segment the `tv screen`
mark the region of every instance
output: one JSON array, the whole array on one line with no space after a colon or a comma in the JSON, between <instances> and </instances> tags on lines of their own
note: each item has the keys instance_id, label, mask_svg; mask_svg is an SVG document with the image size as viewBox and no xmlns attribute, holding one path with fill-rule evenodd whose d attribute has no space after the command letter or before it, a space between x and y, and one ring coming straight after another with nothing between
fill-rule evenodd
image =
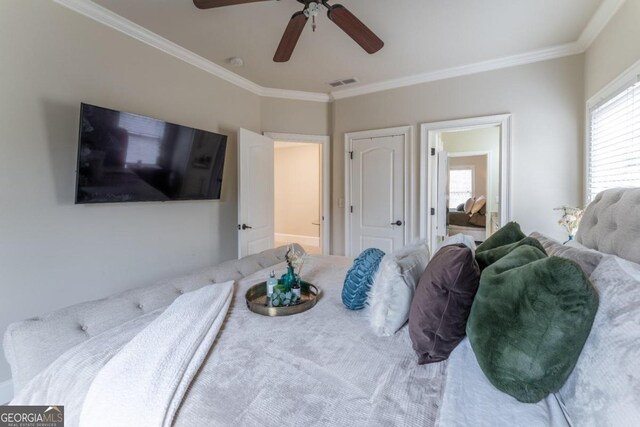
<instances>
[{"instance_id":1,"label":"tv screen","mask_svg":"<svg viewBox=\"0 0 640 427\"><path fill-rule=\"evenodd\" d=\"M81 108L76 199L77 204L94 203L187 200L207 200L220 198L227 140L227 136L170 123L159 120L82 103Z\"/></svg>"}]
</instances>

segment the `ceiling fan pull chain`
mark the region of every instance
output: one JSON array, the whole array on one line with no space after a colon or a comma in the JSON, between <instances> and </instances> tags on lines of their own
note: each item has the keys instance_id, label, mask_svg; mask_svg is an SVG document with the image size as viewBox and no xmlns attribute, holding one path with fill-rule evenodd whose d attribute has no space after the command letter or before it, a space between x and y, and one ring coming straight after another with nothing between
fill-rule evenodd
<instances>
[{"instance_id":1,"label":"ceiling fan pull chain","mask_svg":"<svg viewBox=\"0 0 640 427\"><path fill-rule=\"evenodd\" d=\"M312 15L312 29L314 33L316 29L316 16L314 15Z\"/></svg>"}]
</instances>

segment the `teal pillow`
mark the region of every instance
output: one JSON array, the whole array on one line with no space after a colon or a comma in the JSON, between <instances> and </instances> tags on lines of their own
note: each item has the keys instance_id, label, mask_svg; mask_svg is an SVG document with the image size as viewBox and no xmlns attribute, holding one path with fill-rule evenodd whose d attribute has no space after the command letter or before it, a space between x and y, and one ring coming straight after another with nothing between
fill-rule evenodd
<instances>
[{"instance_id":1,"label":"teal pillow","mask_svg":"<svg viewBox=\"0 0 640 427\"><path fill-rule=\"evenodd\" d=\"M351 310L359 310L364 308L367 298L368 292L372 284L380 263L385 253L377 248L371 248L363 251L354 261L353 265L346 275L342 292L342 300L344 305Z\"/></svg>"},{"instance_id":2,"label":"teal pillow","mask_svg":"<svg viewBox=\"0 0 640 427\"><path fill-rule=\"evenodd\" d=\"M527 236L522 232L519 224L515 222L510 222L498 230L486 240L476 248L476 253L480 253L486 250L492 249L501 246L514 243L520 241Z\"/></svg>"},{"instance_id":3,"label":"teal pillow","mask_svg":"<svg viewBox=\"0 0 640 427\"><path fill-rule=\"evenodd\" d=\"M541 243L536 239L532 237L525 237L525 238L517 242L496 247L496 248L484 250L476 255L476 260L481 270L483 270L487 267L505 256L515 249L521 246L528 245L539 249L543 254L547 255L545 250Z\"/></svg>"},{"instance_id":4,"label":"teal pillow","mask_svg":"<svg viewBox=\"0 0 640 427\"><path fill-rule=\"evenodd\" d=\"M516 248L483 271L467 325L467 334L479 364L486 376L494 386L522 402L535 403L561 387L573 369L590 331L598 306L598 298L596 292L582 270L575 262L557 257L547 257L535 247L525 245Z\"/></svg>"}]
</instances>

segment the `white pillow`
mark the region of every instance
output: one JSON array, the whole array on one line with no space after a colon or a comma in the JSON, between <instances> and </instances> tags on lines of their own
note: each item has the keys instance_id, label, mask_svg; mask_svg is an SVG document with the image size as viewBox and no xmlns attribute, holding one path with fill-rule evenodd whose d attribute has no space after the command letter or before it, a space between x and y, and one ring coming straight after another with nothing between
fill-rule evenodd
<instances>
[{"instance_id":1,"label":"white pillow","mask_svg":"<svg viewBox=\"0 0 640 427\"><path fill-rule=\"evenodd\" d=\"M475 202L475 198L473 197L467 200L464 205L464 211L466 214L470 214L471 212L472 207L473 207Z\"/></svg>"},{"instance_id":2,"label":"white pillow","mask_svg":"<svg viewBox=\"0 0 640 427\"><path fill-rule=\"evenodd\" d=\"M466 246L471 249L475 257L476 246L474 238L471 236L459 233L452 236L446 237L443 242L439 245L438 250L445 246L453 245L458 244L462 244Z\"/></svg>"},{"instance_id":3,"label":"white pillow","mask_svg":"<svg viewBox=\"0 0 640 427\"><path fill-rule=\"evenodd\" d=\"M478 212L485 206L486 202L486 198L485 196L481 196L477 198L476 198L472 207L470 210L469 214L472 215Z\"/></svg>"},{"instance_id":4,"label":"white pillow","mask_svg":"<svg viewBox=\"0 0 640 427\"><path fill-rule=\"evenodd\" d=\"M429 250L427 244L423 241L403 248L391 254L385 255L381 261L377 275L369 292L367 303L369 307L370 324L375 334L379 336L391 336L407 322L411 304L416 287L422 274L425 270L429 259Z\"/></svg>"},{"instance_id":5,"label":"white pillow","mask_svg":"<svg viewBox=\"0 0 640 427\"><path fill-rule=\"evenodd\" d=\"M585 427L638 425L640 418L640 326L640 266L613 256L604 259L594 271L590 278L599 295L599 305L592 329L573 372L559 392L573 425Z\"/></svg>"}]
</instances>

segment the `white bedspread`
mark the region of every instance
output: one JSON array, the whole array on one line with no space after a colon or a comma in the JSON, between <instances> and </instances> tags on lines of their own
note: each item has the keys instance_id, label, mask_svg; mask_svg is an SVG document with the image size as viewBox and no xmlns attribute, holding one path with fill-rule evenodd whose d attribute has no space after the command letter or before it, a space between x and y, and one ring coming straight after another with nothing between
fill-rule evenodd
<instances>
[{"instance_id":1,"label":"white bedspread","mask_svg":"<svg viewBox=\"0 0 640 427\"><path fill-rule=\"evenodd\" d=\"M227 313L223 285L214 285L181 297L163 313L154 312L95 337L68 351L27 385L11 404L65 404L66 426L77 426L83 405L83 425L190 426L386 426L541 425L564 426L552 396L538 405L521 404L492 387L483 376L468 345L464 343L454 352L450 362L418 366L406 326L393 336L381 338L373 335L365 311L349 311L341 304L341 290L345 274L353 261L343 257L312 256L305 266L302 278L320 287L322 294L316 306L305 313L288 317L269 318L250 312L243 299L248 287L267 279L271 267L247 277L237 284ZM275 268L277 275L286 272L282 263Z\"/></svg>"},{"instance_id":2,"label":"white bedspread","mask_svg":"<svg viewBox=\"0 0 640 427\"><path fill-rule=\"evenodd\" d=\"M469 339L465 338L450 355L443 399L439 420L439 427L511 427L516 426L539 427L569 427L570 425L556 396L552 394L536 404L524 404L509 395L501 392L493 386L483 373L472 350Z\"/></svg>"},{"instance_id":3,"label":"white bedspread","mask_svg":"<svg viewBox=\"0 0 640 427\"><path fill-rule=\"evenodd\" d=\"M436 422L446 364L418 366L406 327L392 337L380 338L374 335L364 312L346 310L341 301L341 290L347 269L351 266L352 260L342 257L312 257L306 264L302 275L304 279L319 286L324 291L317 305L307 312L290 317L268 318L250 312L244 303L244 293L252 285L267 278L267 271L256 273L240 282L234 304L212 352L188 392L175 423L177 427L200 425L223 426L433 426ZM285 272L283 264L276 271L280 274Z\"/></svg>"}]
</instances>

